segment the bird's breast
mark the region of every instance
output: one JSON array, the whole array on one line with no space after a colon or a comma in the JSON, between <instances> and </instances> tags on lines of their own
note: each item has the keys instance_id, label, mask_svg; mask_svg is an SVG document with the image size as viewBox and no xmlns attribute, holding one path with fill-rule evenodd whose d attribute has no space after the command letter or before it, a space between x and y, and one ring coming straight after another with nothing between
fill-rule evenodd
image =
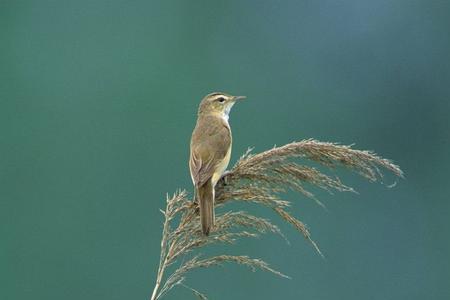
<instances>
[{"instance_id":1,"label":"bird's breast","mask_svg":"<svg viewBox=\"0 0 450 300\"><path fill-rule=\"evenodd\" d=\"M222 161L218 164L216 169L212 177L212 183L214 187L220 179L227 168L228 167L231 156L231 153L232 145L230 142L230 146L225 156Z\"/></svg>"}]
</instances>

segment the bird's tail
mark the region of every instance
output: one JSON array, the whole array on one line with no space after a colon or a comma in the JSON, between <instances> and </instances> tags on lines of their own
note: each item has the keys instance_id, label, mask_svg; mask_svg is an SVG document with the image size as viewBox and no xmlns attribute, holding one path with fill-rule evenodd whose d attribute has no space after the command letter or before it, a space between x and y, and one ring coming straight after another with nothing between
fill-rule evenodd
<instances>
[{"instance_id":1,"label":"bird's tail","mask_svg":"<svg viewBox=\"0 0 450 300\"><path fill-rule=\"evenodd\" d=\"M214 209L214 199L215 195L214 188L210 178L206 183L196 189L196 196L199 204L200 212L200 218L202 229L203 234L209 235L211 229L214 225L214 220L215 216Z\"/></svg>"}]
</instances>

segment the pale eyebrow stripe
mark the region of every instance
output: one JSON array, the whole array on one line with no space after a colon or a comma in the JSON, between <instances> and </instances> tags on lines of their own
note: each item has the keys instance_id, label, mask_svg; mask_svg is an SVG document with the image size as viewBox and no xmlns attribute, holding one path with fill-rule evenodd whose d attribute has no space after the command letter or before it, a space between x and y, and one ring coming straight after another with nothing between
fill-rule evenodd
<instances>
[{"instance_id":1,"label":"pale eyebrow stripe","mask_svg":"<svg viewBox=\"0 0 450 300\"><path fill-rule=\"evenodd\" d=\"M222 97L226 98L227 97L223 94L219 93L213 93L215 94L211 94L209 97L212 99L214 99L214 100L219 98Z\"/></svg>"}]
</instances>

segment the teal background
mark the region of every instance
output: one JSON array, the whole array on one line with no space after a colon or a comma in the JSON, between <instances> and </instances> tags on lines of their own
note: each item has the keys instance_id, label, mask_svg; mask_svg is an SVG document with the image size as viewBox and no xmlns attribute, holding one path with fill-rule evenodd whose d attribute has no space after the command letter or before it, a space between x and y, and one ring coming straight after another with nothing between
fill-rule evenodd
<instances>
[{"instance_id":1,"label":"teal background","mask_svg":"<svg viewBox=\"0 0 450 300\"><path fill-rule=\"evenodd\" d=\"M199 101L207 93L218 90L248 96L248 100L237 105L230 116L235 138L232 163L251 145L257 151L308 137L351 144L360 149L372 149L400 164L407 176L391 189L343 173L347 183L353 185L361 194L328 194L317 190L317 196L328 206L328 212L296 194L286 195L295 202L294 213L307 223L325 255L325 261L291 228L279 222L292 245L275 236L240 242L235 246L214 248L219 253L245 254L266 259L272 266L293 277L288 281L264 272L253 273L243 267L228 265L222 268L195 271L186 283L205 292L213 299L450 299L449 181L450 123L450 2L418 0L228 1L15 1L0 0L0 300L33 299L148 299L154 284L159 257L162 216L159 210L165 206L165 195L183 187L192 190L187 166L188 145ZM190 299L190 292L179 287L164 299ZM275 217L270 211L246 207L269 218ZM397 180L387 175L387 185Z\"/></svg>"}]
</instances>

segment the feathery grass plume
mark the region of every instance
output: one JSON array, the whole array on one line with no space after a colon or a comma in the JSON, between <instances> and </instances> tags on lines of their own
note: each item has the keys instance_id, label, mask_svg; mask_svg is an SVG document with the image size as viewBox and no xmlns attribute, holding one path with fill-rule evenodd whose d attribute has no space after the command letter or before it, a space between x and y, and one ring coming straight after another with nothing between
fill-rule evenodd
<instances>
[{"instance_id":1,"label":"feathery grass plume","mask_svg":"<svg viewBox=\"0 0 450 300\"><path fill-rule=\"evenodd\" d=\"M389 160L379 157L374 152L351 149L351 146L345 146L333 143L326 143L310 139L292 143L257 154L251 154L250 148L216 186L216 207L217 211L214 229L209 236L202 235L197 203L189 199L186 191L178 191L171 197L167 196L167 204L163 214L165 219L162 233L160 261L156 281L151 300L159 299L174 287L180 285L190 289L199 299L207 299L206 295L184 284L186 275L192 269L221 265L225 262L236 263L250 267L254 271L258 269L271 272L282 277L288 277L275 270L262 260L240 255L222 255L204 258L199 254L190 254L195 250L214 243L232 244L240 238L256 237L265 233L274 233L284 237L279 228L269 220L256 216L244 211L232 211L220 212L229 201L251 202L271 209L284 221L290 224L304 236L321 256L322 255L317 244L312 240L311 235L305 224L288 212L291 203L280 198L280 194L290 189L316 201L319 205L323 205L307 187L314 186L327 191L344 191L355 192L352 188L343 184L337 176L331 177L312 167L300 164L295 159L306 159L333 170L341 166L360 175L373 182L383 177L380 169L385 169L400 177L404 177L401 169ZM174 270L167 276L168 268Z\"/></svg>"}]
</instances>

